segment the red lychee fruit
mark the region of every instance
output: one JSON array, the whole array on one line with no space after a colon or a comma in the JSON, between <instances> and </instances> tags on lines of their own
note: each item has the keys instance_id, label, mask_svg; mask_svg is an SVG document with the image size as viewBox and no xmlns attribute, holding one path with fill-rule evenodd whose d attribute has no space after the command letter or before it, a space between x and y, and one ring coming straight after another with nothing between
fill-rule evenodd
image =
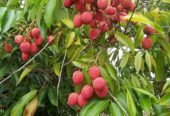
<instances>
[{"instance_id":1,"label":"red lychee fruit","mask_svg":"<svg viewBox=\"0 0 170 116\"><path fill-rule=\"evenodd\" d=\"M39 34L38 38L34 39L36 40L34 41L37 46L40 46L42 44L43 40L42 36L40 35Z\"/></svg>"},{"instance_id":2,"label":"red lychee fruit","mask_svg":"<svg viewBox=\"0 0 170 116\"><path fill-rule=\"evenodd\" d=\"M100 22L98 26L98 27L101 32L107 32L109 29L108 24L105 22Z\"/></svg>"},{"instance_id":3,"label":"red lychee fruit","mask_svg":"<svg viewBox=\"0 0 170 116\"><path fill-rule=\"evenodd\" d=\"M9 53L11 53L13 48L11 44L5 43L3 47L4 51L4 52Z\"/></svg>"},{"instance_id":4,"label":"red lychee fruit","mask_svg":"<svg viewBox=\"0 0 170 116\"><path fill-rule=\"evenodd\" d=\"M97 29L93 28L93 30L92 28L89 34L89 37L91 41L93 41L97 40L100 35L100 31Z\"/></svg>"},{"instance_id":5,"label":"red lychee fruit","mask_svg":"<svg viewBox=\"0 0 170 116\"><path fill-rule=\"evenodd\" d=\"M134 4L132 1L133 0L122 0L122 2L121 2L124 9L129 10L131 10L133 8Z\"/></svg>"},{"instance_id":6,"label":"red lychee fruit","mask_svg":"<svg viewBox=\"0 0 170 116\"><path fill-rule=\"evenodd\" d=\"M144 38L142 41L142 48L144 48L146 50L150 49L152 47L153 43L152 39L147 37L148 38Z\"/></svg>"},{"instance_id":7,"label":"red lychee fruit","mask_svg":"<svg viewBox=\"0 0 170 116\"><path fill-rule=\"evenodd\" d=\"M81 11L79 12L84 12L85 10L85 5L84 0L77 0L79 1L75 2L75 6L76 10Z\"/></svg>"},{"instance_id":8,"label":"red lychee fruit","mask_svg":"<svg viewBox=\"0 0 170 116\"><path fill-rule=\"evenodd\" d=\"M89 69L88 74L90 75L91 79L97 79L95 78L100 77L101 74L100 71L99 67L95 66L93 66Z\"/></svg>"},{"instance_id":9,"label":"red lychee fruit","mask_svg":"<svg viewBox=\"0 0 170 116\"><path fill-rule=\"evenodd\" d=\"M107 8L108 4L108 0L98 0L97 3L98 8L104 10Z\"/></svg>"},{"instance_id":10,"label":"red lychee fruit","mask_svg":"<svg viewBox=\"0 0 170 116\"><path fill-rule=\"evenodd\" d=\"M82 25L81 14L77 14L74 16L73 23L74 21L74 26L77 27L81 27Z\"/></svg>"},{"instance_id":11,"label":"red lychee fruit","mask_svg":"<svg viewBox=\"0 0 170 116\"><path fill-rule=\"evenodd\" d=\"M151 26L147 25L146 27L145 25L143 30L145 34L150 35L154 34L156 32L154 28Z\"/></svg>"},{"instance_id":12,"label":"red lychee fruit","mask_svg":"<svg viewBox=\"0 0 170 116\"><path fill-rule=\"evenodd\" d=\"M15 43L19 45L23 42L24 38L24 36L22 35L17 35L15 38Z\"/></svg>"},{"instance_id":13,"label":"red lychee fruit","mask_svg":"<svg viewBox=\"0 0 170 116\"><path fill-rule=\"evenodd\" d=\"M55 42L54 36L48 36L46 42L50 44L47 45L53 45Z\"/></svg>"},{"instance_id":14,"label":"red lychee fruit","mask_svg":"<svg viewBox=\"0 0 170 116\"><path fill-rule=\"evenodd\" d=\"M94 0L83 0L86 2L84 3L89 3L90 4L94 2Z\"/></svg>"},{"instance_id":15,"label":"red lychee fruit","mask_svg":"<svg viewBox=\"0 0 170 116\"><path fill-rule=\"evenodd\" d=\"M96 26L96 21L93 20L89 25L91 28L95 28Z\"/></svg>"},{"instance_id":16,"label":"red lychee fruit","mask_svg":"<svg viewBox=\"0 0 170 116\"><path fill-rule=\"evenodd\" d=\"M96 95L100 98L102 98L106 97L108 93L108 88L106 84L102 90L95 89L95 91Z\"/></svg>"},{"instance_id":17,"label":"red lychee fruit","mask_svg":"<svg viewBox=\"0 0 170 116\"><path fill-rule=\"evenodd\" d=\"M112 0L111 5L114 7L118 6L120 4L122 0Z\"/></svg>"},{"instance_id":18,"label":"red lychee fruit","mask_svg":"<svg viewBox=\"0 0 170 116\"><path fill-rule=\"evenodd\" d=\"M64 7L68 8L72 6L74 3L74 1L72 0L64 0Z\"/></svg>"},{"instance_id":19,"label":"red lychee fruit","mask_svg":"<svg viewBox=\"0 0 170 116\"><path fill-rule=\"evenodd\" d=\"M81 84L83 82L84 78L84 76L82 72L80 71L75 71L73 74L72 79L75 85Z\"/></svg>"},{"instance_id":20,"label":"red lychee fruit","mask_svg":"<svg viewBox=\"0 0 170 116\"><path fill-rule=\"evenodd\" d=\"M31 47L30 43L26 41L25 41L20 44L20 48L21 52L28 54L30 53Z\"/></svg>"},{"instance_id":21,"label":"red lychee fruit","mask_svg":"<svg viewBox=\"0 0 170 116\"><path fill-rule=\"evenodd\" d=\"M126 11L125 10L121 4L117 6L117 11L120 12Z\"/></svg>"},{"instance_id":22,"label":"red lychee fruit","mask_svg":"<svg viewBox=\"0 0 170 116\"><path fill-rule=\"evenodd\" d=\"M104 12L103 11L99 9L94 15L94 18L99 21L103 21L104 19Z\"/></svg>"},{"instance_id":23,"label":"red lychee fruit","mask_svg":"<svg viewBox=\"0 0 170 116\"><path fill-rule=\"evenodd\" d=\"M93 83L93 87L96 89L101 90L106 86L106 81L101 77L97 77L99 78L94 79Z\"/></svg>"},{"instance_id":24,"label":"red lychee fruit","mask_svg":"<svg viewBox=\"0 0 170 116\"><path fill-rule=\"evenodd\" d=\"M88 100L83 98L84 97L80 94L78 97L78 104L81 108L87 104L88 102Z\"/></svg>"},{"instance_id":25,"label":"red lychee fruit","mask_svg":"<svg viewBox=\"0 0 170 116\"><path fill-rule=\"evenodd\" d=\"M31 36L35 38L37 38L38 37L40 33L40 29L38 28L33 28L30 33Z\"/></svg>"},{"instance_id":26,"label":"red lychee fruit","mask_svg":"<svg viewBox=\"0 0 170 116\"><path fill-rule=\"evenodd\" d=\"M120 21L123 21L123 17L124 17L128 14L125 12L120 12L119 15ZM124 21L125 21L125 20L124 19Z\"/></svg>"},{"instance_id":27,"label":"red lychee fruit","mask_svg":"<svg viewBox=\"0 0 170 116\"><path fill-rule=\"evenodd\" d=\"M90 99L93 95L94 91L93 87L89 85L85 85L85 87L84 85L81 91L81 94L83 98L88 99Z\"/></svg>"},{"instance_id":28,"label":"red lychee fruit","mask_svg":"<svg viewBox=\"0 0 170 116\"><path fill-rule=\"evenodd\" d=\"M35 43L31 43L31 51L30 52L32 55L38 53L39 49Z\"/></svg>"},{"instance_id":29,"label":"red lychee fruit","mask_svg":"<svg viewBox=\"0 0 170 116\"><path fill-rule=\"evenodd\" d=\"M30 57L29 54L23 53L22 54L21 58L23 62L24 61L27 61L29 58Z\"/></svg>"},{"instance_id":30,"label":"red lychee fruit","mask_svg":"<svg viewBox=\"0 0 170 116\"><path fill-rule=\"evenodd\" d=\"M71 93L68 97L67 104L71 106L79 104L78 103L78 94L75 92Z\"/></svg>"},{"instance_id":31,"label":"red lychee fruit","mask_svg":"<svg viewBox=\"0 0 170 116\"><path fill-rule=\"evenodd\" d=\"M107 15L114 15L117 11L117 9L115 7L109 6L106 8L106 11Z\"/></svg>"},{"instance_id":32,"label":"red lychee fruit","mask_svg":"<svg viewBox=\"0 0 170 116\"><path fill-rule=\"evenodd\" d=\"M82 13L81 18L82 22L85 24L90 24L93 20L93 16L91 12L88 12L86 11Z\"/></svg>"},{"instance_id":33,"label":"red lychee fruit","mask_svg":"<svg viewBox=\"0 0 170 116\"><path fill-rule=\"evenodd\" d=\"M119 16L115 15L111 17L111 18L113 22L113 23L117 23L120 22Z\"/></svg>"}]
</instances>

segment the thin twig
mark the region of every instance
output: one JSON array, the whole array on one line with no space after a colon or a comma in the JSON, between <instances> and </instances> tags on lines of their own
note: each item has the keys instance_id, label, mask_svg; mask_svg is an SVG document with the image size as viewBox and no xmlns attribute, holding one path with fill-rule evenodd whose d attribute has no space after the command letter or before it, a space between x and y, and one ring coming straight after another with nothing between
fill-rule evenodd
<instances>
[{"instance_id":1,"label":"thin twig","mask_svg":"<svg viewBox=\"0 0 170 116\"><path fill-rule=\"evenodd\" d=\"M119 102L116 97L115 98L109 90L109 93L110 95L117 104L122 110L125 114L126 116L130 116L129 115L127 112Z\"/></svg>"}]
</instances>

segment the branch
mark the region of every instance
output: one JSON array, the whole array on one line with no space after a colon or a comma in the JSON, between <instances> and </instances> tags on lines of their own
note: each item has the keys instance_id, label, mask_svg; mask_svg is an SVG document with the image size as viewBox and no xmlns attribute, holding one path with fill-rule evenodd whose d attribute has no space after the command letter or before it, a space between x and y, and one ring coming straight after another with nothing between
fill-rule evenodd
<instances>
[{"instance_id":1,"label":"branch","mask_svg":"<svg viewBox=\"0 0 170 116\"><path fill-rule=\"evenodd\" d=\"M122 110L125 114L126 116L130 116L129 115L127 112L119 102L116 97L114 97L110 91L108 91L110 95L117 104Z\"/></svg>"},{"instance_id":2,"label":"branch","mask_svg":"<svg viewBox=\"0 0 170 116\"><path fill-rule=\"evenodd\" d=\"M127 23L127 27L126 25L124 33L125 35L127 31L127 29L133 16L136 10L136 9L138 6L140 0L138 0L133 12L132 13L130 18Z\"/></svg>"}]
</instances>

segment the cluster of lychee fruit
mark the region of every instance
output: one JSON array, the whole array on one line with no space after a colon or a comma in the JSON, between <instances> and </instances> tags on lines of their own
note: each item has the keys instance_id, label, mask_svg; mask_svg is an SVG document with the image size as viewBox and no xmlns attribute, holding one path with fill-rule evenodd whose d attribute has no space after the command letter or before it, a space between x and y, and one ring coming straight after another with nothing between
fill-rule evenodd
<instances>
[{"instance_id":1,"label":"cluster of lychee fruit","mask_svg":"<svg viewBox=\"0 0 170 116\"><path fill-rule=\"evenodd\" d=\"M74 26L78 28L79 26L80 28L83 24L85 25L89 25L91 28L89 34L89 39L93 41L98 39L102 33L104 33L112 29L113 27L112 23L114 23L116 24L123 20L122 16L123 17L127 15L127 12L132 11L134 10L135 6L134 2L131 0L64 0L64 5L67 9L68 8L74 5L76 10L77 10L77 14L73 17Z\"/></svg>"},{"instance_id":2,"label":"cluster of lychee fruit","mask_svg":"<svg viewBox=\"0 0 170 116\"><path fill-rule=\"evenodd\" d=\"M153 40L148 36L155 34L156 32L156 31L152 26L148 25L144 26L143 30L144 34L148 35L147 36L143 38L142 43L142 48L144 48L146 50L150 49L153 45Z\"/></svg>"},{"instance_id":3,"label":"cluster of lychee fruit","mask_svg":"<svg viewBox=\"0 0 170 116\"><path fill-rule=\"evenodd\" d=\"M95 66L93 66L89 69L88 73L92 81L92 84L91 85L84 83L84 76L83 72L79 71L79 70L74 72L72 78L73 81L75 86L78 85L82 85L83 83L83 86L80 92L72 92L68 97L68 102L67 100L68 105L73 106L77 105L81 108L87 104L89 100L95 97L95 96L99 98L105 98L107 96L108 92L108 88L107 83L105 79L101 77L101 73L99 67Z\"/></svg>"}]
</instances>

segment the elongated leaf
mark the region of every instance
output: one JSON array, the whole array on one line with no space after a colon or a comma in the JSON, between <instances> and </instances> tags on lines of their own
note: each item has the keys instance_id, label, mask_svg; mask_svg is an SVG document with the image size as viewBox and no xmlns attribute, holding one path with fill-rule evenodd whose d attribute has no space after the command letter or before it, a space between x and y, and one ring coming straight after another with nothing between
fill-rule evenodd
<instances>
[{"instance_id":1,"label":"elongated leaf","mask_svg":"<svg viewBox=\"0 0 170 116\"><path fill-rule=\"evenodd\" d=\"M78 57L76 56L79 56L82 51L87 47L84 46L79 47L76 51L75 51L73 55L70 59L70 61L74 60Z\"/></svg>"},{"instance_id":2,"label":"elongated leaf","mask_svg":"<svg viewBox=\"0 0 170 116\"><path fill-rule=\"evenodd\" d=\"M45 11L44 18L48 28L50 28L50 27L52 23L52 18L54 10L56 4L56 0L49 0Z\"/></svg>"},{"instance_id":3,"label":"elongated leaf","mask_svg":"<svg viewBox=\"0 0 170 116\"><path fill-rule=\"evenodd\" d=\"M140 104L143 109L148 113L151 112L151 107L152 109L151 105L152 107L151 102L151 100L148 96L144 95L140 96L139 95Z\"/></svg>"},{"instance_id":4,"label":"elongated leaf","mask_svg":"<svg viewBox=\"0 0 170 116\"><path fill-rule=\"evenodd\" d=\"M135 68L137 72L139 72L141 68L142 64L142 53L140 52L138 52L135 57L135 61L134 65L135 63Z\"/></svg>"},{"instance_id":5,"label":"elongated leaf","mask_svg":"<svg viewBox=\"0 0 170 116\"><path fill-rule=\"evenodd\" d=\"M54 71L57 77L58 75L59 77L60 71L60 64L62 63L59 62L57 63L55 63L53 67Z\"/></svg>"},{"instance_id":6,"label":"elongated leaf","mask_svg":"<svg viewBox=\"0 0 170 116\"><path fill-rule=\"evenodd\" d=\"M128 108L128 110L130 114L130 116L136 116L136 114L137 112L135 103L131 94L129 91L130 90L127 90L126 97Z\"/></svg>"},{"instance_id":7,"label":"elongated leaf","mask_svg":"<svg viewBox=\"0 0 170 116\"><path fill-rule=\"evenodd\" d=\"M123 69L126 65L128 63L129 57L129 53L125 53L122 58L120 64L121 69Z\"/></svg>"},{"instance_id":8,"label":"elongated leaf","mask_svg":"<svg viewBox=\"0 0 170 116\"><path fill-rule=\"evenodd\" d=\"M167 88L170 87L170 80L166 80L166 82L164 86L163 85L162 93L164 93Z\"/></svg>"},{"instance_id":9,"label":"elongated leaf","mask_svg":"<svg viewBox=\"0 0 170 116\"><path fill-rule=\"evenodd\" d=\"M134 45L134 44L132 40L132 39L125 35L120 32L117 31L115 34L116 39L121 43L126 46L130 48L132 51L133 53L135 48Z\"/></svg>"},{"instance_id":10,"label":"elongated leaf","mask_svg":"<svg viewBox=\"0 0 170 116\"><path fill-rule=\"evenodd\" d=\"M23 96L16 104L13 108L11 112L10 116L21 116L23 111L24 106L36 95L37 91L38 90L32 90L32 91Z\"/></svg>"},{"instance_id":11,"label":"elongated leaf","mask_svg":"<svg viewBox=\"0 0 170 116\"><path fill-rule=\"evenodd\" d=\"M168 3L170 3L170 0L161 0L161 2Z\"/></svg>"},{"instance_id":12,"label":"elongated leaf","mask_svg":"<svg viewBox=\"0 0 170 116\"><path fill-rule=\"evenodd\" d=\"M118 105L113 102L112 102L109 107L109 108L111 115L112 116L124 116L122 111L121 110Z\"/></svg>"},{"instance_id":13,"label":"elongated leaf","mask_svg":"<svg viewBox=\"0 0 170 116\"><path fill-rule=\"evenodd\" d=\"M70 47L70 46L74 41L75 35L75 31L74 33L73 31L69 33L66 38L65 45L66 48Z\"/></svg>"},{"instance_id":14,"label":"elongated leaf","mask_svg":"<svg viewBox=\"0 0 170 116\"><path fill-rule=\"evenodd\" d=\"M143 25L139 26L137 30L136 35L135 45L138 47L139 47L144 36L143 27Z\"/></svg>"},{"instance_id":15,"label":"elongated leaf","mask_svg":"<svg viewBox=\"0 0 170 116\"><path fill-rule=\"evenodd\" d=\"M19 4L19 0L9 0L7 4L7 6L14 6L18 4Z\"/></svg>"},{"instance_id":16,"label":"elongated leaf","mask_svg":"<svg viewBox=\"0 0 170 116\"><path fill-rule=\"evenodd\" d=\"M107 67L108 72L112 78L116 81L117 81L117 78L115 73L116 71L113 67L113 65L106 63L105 62L106 69Z\"/></svg>"},{"instance_id":17,"label":"elongated leaf","mask_svg":"<svg viewBox=\"0 0 170 116\"><path fill-rule=\"evenodd\" d=\"M48 93L48 97L51 103L52 104L56 106L57 106L57 93L55 88L49 88Z\"/></svg>"},{"instance_id":18,"label":"elongated leaf","mask_svg":"<svg viewBox=\"0 0 170 116\"><path fill-rule=\"evenodd\" d=\"M151 58L151 54L150 56L149 52L146 51L145 57L146 63L149 69L150 72L152 67L151 61L152 63Z\"/></svg>"},{"instance_id":19,"label":"elongated leaf","mask_svg":"<svg viewBox=\"0 0 170 116\"><path fill-rule=\"evenodd\" d=\"M159 102L160 104L165 106L170 107L170 93L166 93L160 100Z\"/></svg>"},{"instance_id":20,"label":"elongated leaf","mask_svg":"<svg viewBox=\"0 0 170 116\"><path fill-rule=\"evenodd\" d=\"M68 18L64 18L63 20L62 18L62 23L64 24L71 29L75 28L74 27L73 21L72 20Z\"/></svg>"},{"instance_id":21,"label":"elongated leaf","mask_svg":"<svg viewBox=\"0 0 170 116\"><path fill-rule=\"evenodd\" d=\"M0 7L0 12L1 10L0 17L0 33L2 29L1 30L2 20L7 10L7 7Z\"/></svg>"},{"instance_id":22,"label":"elongated leaf","mask_svg":"<svg viewBox=\"0 0 170 116\"><path fill-rule=\"evenodd\" d=\"M24 112L23 116L29 116L34 115L35 112L37 108L38 102L38 100L36 96L26 107L24 111Z\"/></svg>"}]
</instances>

